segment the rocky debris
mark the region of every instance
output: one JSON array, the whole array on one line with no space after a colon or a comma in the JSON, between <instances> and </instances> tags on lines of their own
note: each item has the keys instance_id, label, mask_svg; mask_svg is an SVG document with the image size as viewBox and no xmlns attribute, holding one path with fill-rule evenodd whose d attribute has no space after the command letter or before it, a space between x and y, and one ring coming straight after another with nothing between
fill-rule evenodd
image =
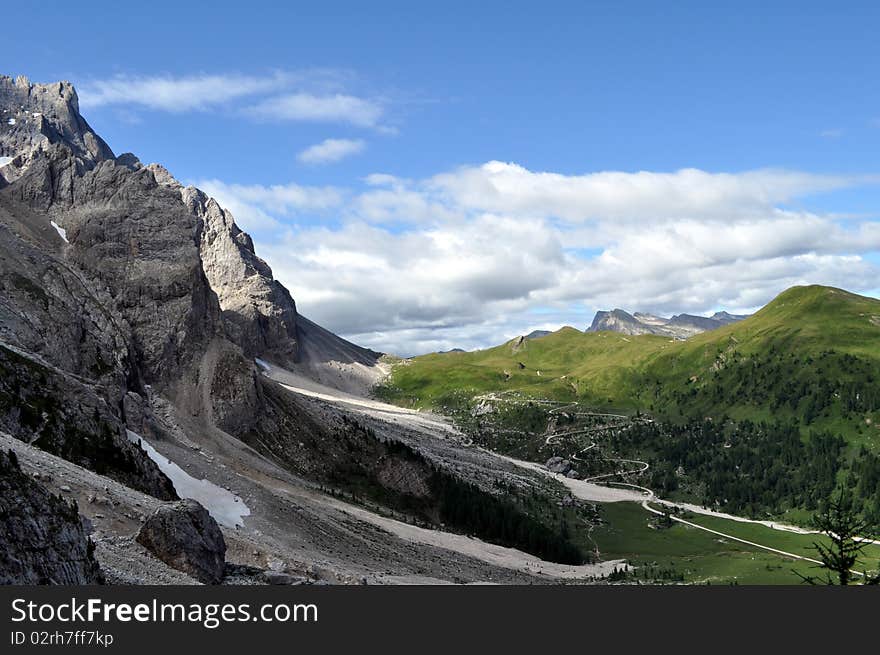
<instances>
[{"instance_id":1,"label":"rocky debris","mask_svg":"<svg viewBox=\"0 0 880 655\"><path fill-rule=\"evenodd\" d=\"M430 480L430 473L417 463L392 456L383 459L383 463L376 474L376 480L386 489L393 492L420 498L425 498L431 495Z\"/></svg>"},{"instance_id":2,"label":"rocky debris","mask_svg":"<svg viewBox=\"0 0 880 655\"><path fill-rule=\"evenodd\" d=\"M471 411L471 415L474 417L479 417L496 412L494 403L487 401L481 401L475 405Z\"/></svg>"},{"instance_id":3,"label":"rocky debris","mask_svg":"<svg viewBox=\"0 0 880 655\"><path fill-rule=\"evenodd\" d=\"M133 535L122 535L116 536L107 535L95 538L95 550L108 584L119 585L196 585L200 584L195 578L175 569L158 559L148 550L136 542Z\"/></svg>"},{"instance_id":4,"label":"rocky debris","mask_svg":"<svg viewBox=\"0 0 880 655\"><path fill-rule=\"evenodd\" d=\"M567 478L572 479L580 479L581 477L580 473L577 470L573 469L569 469L565 474Z\"/></svg>"},{"instance_id":5,"label":"rocky debris","mask_svg":"<svg viewBox=\"0 0 880 655\"><path fill-rule=\"evenodd\" d=\"M195 500L187 499L159 506L154 514L144 523L137 535L136 540L169 566L186 573L206 584L217 584L222 581L225 568L226 543L220 528L204 507Z\"/></svg>"},{"instance_id":6,"label":"rocky debris","mask_svg":"<svg viewBox=\"0 0 880 655\"><path fill-rule=\"evenodd\" d=\"M289 571L271 570L266 570L255 566L234 564L227 564L225 576L223 581L223 585L262 585L285 586L318 585L327 583L314 577L314 573L310 575L297 574ZM342 579L338 582L346 583Z\"/></svg>"},{"instance_id":7,"label":"rocky debris","mask_svg":"<svg viewBox=\"0 0 880 655\"><path fill-rule=\"evenodd\" d=\"M266 571L261 575L268 585L298 585L309 584L310 581L306 578L289 574L288 573L271 571Z\"/></svg>"},{"instance_id":8,"label":"rocky debris","mask_svg":"<svg viewBox=\"0 0 880 655\"><path fill-rule=\"evenodd\" d=\"M357 395L368 395L371 388L385 376L389 369L381 363L382 353L358 346L336 335L299 314L297 320L297 330L298 350L296 364L290 369L328 387Z\"/></svg>"},{"instance_id":9,"label":"rocky debris","mask_svg":"<svg viewBox=\"0 0 880 655\"><path fill-rule=\"evenodd\" d=\"M563 458L558 456L554 456L547 460L545 465L548 470L554 473L566 474L571 470L572 466L569 460Z\"/></svg>"},{"instance_id":10,"label":"rocky debris","mask_svg":"<svg viewBox=\"0 0 880 655\"><path fill-rule=\"evenodd\" d=\"M63 584L68 585L99 584L103 582L102 574L75 503L69 503L51 494L21 471L14 451L0 452L0 584Z\"/></svg>"}]
</instances>

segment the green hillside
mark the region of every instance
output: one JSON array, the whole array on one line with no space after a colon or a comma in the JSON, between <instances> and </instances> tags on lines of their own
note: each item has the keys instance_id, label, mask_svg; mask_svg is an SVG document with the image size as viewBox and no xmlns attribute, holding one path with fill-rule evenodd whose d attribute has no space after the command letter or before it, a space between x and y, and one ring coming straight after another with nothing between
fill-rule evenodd
<instances>
[{"instance_id":1,"label":"green hillside","mask_svg":"<svg viewBox=\"0 0 880 655\"><path fill-rule=\"evenodd\" d=\"M735 419L768 420L795 420L805 429L828 429L871 447L880 444L880 301L821 285L787 289L755 315L743 321L681 341L652 335L628 336L613 332L584 333L568 327L536 340L515 340L485 351L425 355L399 363L378 395L397 404L418 407L442 407L453 398L471 397L485 393L517 393L536 398L579 401L600 408L643 413L670 420L728 416Z\"/></svg>"}]
</instances>

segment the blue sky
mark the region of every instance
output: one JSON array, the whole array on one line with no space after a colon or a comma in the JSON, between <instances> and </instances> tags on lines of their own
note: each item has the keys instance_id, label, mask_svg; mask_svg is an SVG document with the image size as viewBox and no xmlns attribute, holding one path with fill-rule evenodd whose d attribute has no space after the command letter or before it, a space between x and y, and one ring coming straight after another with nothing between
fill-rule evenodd
<instances>
[{"instance_id":1,"label":"blue sky","mask_svg":"<svg viewBox=\"0 0 880 655\"><path fill-rule=\"evenodd\" d=\"M5 34L3 73L44 81L70 79L79 88L84 115L116 152L134 151L144 162L160 161L180 180L205 187L231 208L306 314L370 346L400 352L488 345L536 327L583 326L595 310L612 306L660 312L753 309L792 283L821 282L877 293L880 123L880 49L876 36L880 7L874 3L706 3L609 2L605 3L336 3L213 3L196 9L185 3L91 3L18 3L3 10L8 24L23 26Z\"/></svg>"}]
</instances>

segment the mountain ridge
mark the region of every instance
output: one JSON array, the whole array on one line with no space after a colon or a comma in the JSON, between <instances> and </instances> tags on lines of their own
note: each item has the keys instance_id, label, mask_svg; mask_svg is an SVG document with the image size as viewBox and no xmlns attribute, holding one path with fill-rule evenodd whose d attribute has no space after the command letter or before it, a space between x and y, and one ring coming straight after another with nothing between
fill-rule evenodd
<instances>
[{"instance_id":1,"label":"mountain ridge","mask_svg":"<svg viewBox=\"0 0 880 655\"><path fill-rule=\"evenodd\" d=\"M379 353L350 343L300 315L291 294L278 282L230 213L195 187L182 187L161 164L143 165L134 154L115 155L79 114L75 89L65 83L40 85L0 75L0 175L0 440L17 455L34 484L75 501L95 532L73 534L82 550L93 548L107 580L141 584L188 580L185 570L173 572L133 539L150 511L198 489L214 522L225 516L213 495L242 505L241 524L221 526L227 545L227 577L263 584L270 578L352 582L366 579L531 582L540 579L453 531L485 537L519 563L522 555L515 547L581 564L588 559L549 518L535 519L519 501L497 501L498 489L528 487L550 503L557 494L537 475L485 453L466 450L434 433L440 424L409 413L374 411L362 393L387 371ZM450 493L470 506L497 509L510 519L503 525L484 512L477 515L450 511ZM394 529L401 521L429 525L406 532ZM284 372L281 382L264 373L270 369Z\"/></svg>"},{"instance_id":2,"label":"mountain ridge","mask_svg":"<svg viewBox=\"0 0 880 655\"><path fill-rule=\"evenodd\" d=\"M683 313L674 315L668 318L641 312L630 313L618 308L613 310L597 311L591 324L586 330L588 332L611 331L634 336L644 334L662 335L682 339L707 331L713 330L748 317L744 315L734 315L724 311L715 312L711 317Z\"/></svg>"}]
</instances>

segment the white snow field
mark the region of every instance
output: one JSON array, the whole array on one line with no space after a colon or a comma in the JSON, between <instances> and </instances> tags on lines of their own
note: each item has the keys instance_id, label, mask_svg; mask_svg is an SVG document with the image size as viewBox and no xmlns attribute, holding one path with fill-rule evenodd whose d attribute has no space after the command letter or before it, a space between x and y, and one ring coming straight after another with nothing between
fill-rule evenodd
<instances>
[{"instance_id":1,"label":"white snow field","mask_svg":"<svg viewBox=\"0 0 880 655\"><path fill-rule=\"evenodd\" d=\"M178 495L182 498L196 500L205 507L213 518L221 525L233 528L243 524L244 517L249 516L251 512L242 499L231 492L212 483L206 479L198 480L191 476L176 464L156 451L143 437L127 429L128 439L133 443L140 443L148 455L171 481Z\"/></svg>"}]
</instances>

